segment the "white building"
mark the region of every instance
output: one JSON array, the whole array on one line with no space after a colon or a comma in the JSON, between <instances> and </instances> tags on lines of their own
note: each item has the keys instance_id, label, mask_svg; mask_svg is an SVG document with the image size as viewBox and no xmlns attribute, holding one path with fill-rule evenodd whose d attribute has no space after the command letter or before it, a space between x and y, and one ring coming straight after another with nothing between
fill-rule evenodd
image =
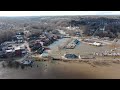
<instances>
[{"instance_id":1,"label":"white building","mask_svg":"<svg viewBox=\"0 0 120 90\"><path fill-rule=\"evenodd\" d=\"M89 43L89 45L100 46L102 45L102 43L96 42L92 43Z\"/></svg>"},{"instance_id":2,"label":"white building","mask_svg":"<svg viewBox=\"0 0 120 90\"><path fill-rule=\"evenodd\" d=\"M97 46L101 46L101 43L97 42L94 42L93 45Z\"/></svg>"}]
</instances>

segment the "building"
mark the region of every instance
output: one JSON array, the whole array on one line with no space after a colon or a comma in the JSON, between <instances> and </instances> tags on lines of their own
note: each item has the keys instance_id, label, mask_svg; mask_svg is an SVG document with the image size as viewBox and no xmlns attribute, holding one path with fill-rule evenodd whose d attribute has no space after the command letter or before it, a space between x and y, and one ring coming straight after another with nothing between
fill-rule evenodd
<instances>
[{"instance_id":1,"label":"building","mask_svg":"<svg viewBox=\"0 0 120 90\"><path fill-rule=\"evenodd\" d=\"M77 55L73 54L64 54L64 56L62 56L62 59L79 59L79 57Z\"/></svg>"},{"instance_id":2,"label":"building","mask_svg":"<svg viewBox=\"0 0 120 90\"><path fill-rule=\"evenodd\" d=\"M14 43L15 44L11 43L13 44L9 43L6 44L5 42L3 45L2 43L1 50L5 55L9 57L10 56L21 56L27 53L27 49L25 48L24 44L16 44Z\"/></svg>"},{"instance_id":3,"label":"building","mask_svg":"<svg viewBox=\"0 0 120 90\"><path fill-rule=\"evenodd\" d=\"M94 42L93 45L96 46L101 46L101 43L97 42Z\"/></svg>"},{"instance_id":4,"label":"building","mask_svg":"<svg viewBox=\"0 0 120 90\"><path fill-rule=\"evenodd\" d=\"M94 43L89 43L89 45L97 46L101 46L103 44L98 42L92 42Z\"/></svg>"},{"instance_id":5,"label":"building","mask_svg":"<svg viewBox=\"0 0 120 90\"><path fill-rule=\"evenodd\" d=\"M25 46L23 45L15 45L14 48L16 57L17 56L21 56L26 54L27 52L27 50Z\"/></svg>"},{"instance_id":6,"label":"building","mask_svg":"<svg viewBox=\"0 0 120 90\"><path fill-rule=\"evenodd\" d=\"M23 43L24 41L24 37L20 35L17 35L12 37L12 41L14 41L16 43Z\"/></svg>"}]
</instances>

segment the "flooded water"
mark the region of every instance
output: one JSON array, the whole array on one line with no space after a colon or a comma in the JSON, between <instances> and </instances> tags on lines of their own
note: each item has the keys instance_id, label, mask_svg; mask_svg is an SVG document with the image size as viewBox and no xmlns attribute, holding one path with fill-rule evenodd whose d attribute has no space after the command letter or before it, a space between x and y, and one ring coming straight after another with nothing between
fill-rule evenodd
<instances>
[{"instance_id":1,"label":"flooded water","mask_svg":"<svg viewBox=\"0 0 120 90\"><path fill-rule=\"evenodd\" d=\"M48 46L51 50L50 50L49 54L51 54L49 55L55 58L61 58L61 56L62 56L67 52L73 53L71 52L73 49L63 49L59 50L58 47L58 46L62 46L63 44L63 47L66 42L71 40L71 38L61 38L63 39L58 39L60 40L56 41L52 44ZM79 48L81 42L78 42L78 43L74 49L74 51L78 50L77 51L80 49Z\"/></svg>"},{"instance_id":2,"label":"flooded water","mask_svg":"<svg viewBox=\"0 0 120 90\"><path fill-rule=\"evenodd\" d=\"M25 67L24 69L18 68L9 68L7 67L3 68L1 62L0 63L0 79L94 79L98 78L96 79L115 78L120 78L120 65L115 64L111 64L106 66L98 65L95 67L92 66L86 63L73 63L67 62L53 61L49 61L51 62L45 61L47 62L35 62L35 65L32 67ZM79 42L74 49L67 50L67 52L71 53L83 54L90 53L94 51L98 51L103 50L107 47L104 47L102 50L102 47L96 47L92 46ZM68 40L70 38L62 38L64 39L60 39L49 46L49 48L53 50L52 54L56 56L61 56L66 52L63 50L61 51L57 51L56 48L60 45Z\"/></svg>"},{"instance_id":3,"label":"flooded water","mask_svg":"<svg viewBox=\"0 0 120 90\"><path fill-rule=\"evenodd\" d=\"M31 68L32 67L29 67L24 69L18 68L20 69L10 68L2 68L0 65L1 70L0 68L0 79L67 79L71 78L69 79L76 78L88 78L89 75L86 74L81 72L82 70L78 66L76 63L75 65L70 63L66 63L62 62L53 61L51 62L37 62L38 66L39 67L35 66ZM86 68L89 67L88 65ZM83 63L82 67L84 65Z\"/></svg>"},{"instance_id":4,"label":"flooded water","mask_svg":"<svg viewBox=\"0 0 120 90\"><path fill-rule=\"evenodd\" d=\"M0 79L117 79L115 78L120 79L120 72L119 74L120 70L120 65L118 64L111 64L108 66L104 66L96 65L96 67L91 66L90 64L84 63L80 62L82 63L65 62L55 61L47 62L47 61L45 62L37 62L37 65L39 66L28 67L24 69L18 68L19 69L11 68L3 68L0 63Z\"/></svg>"},{"instance_id":5,"label":"flooded water","mask_svg":"<svg viewBox=\"0 0 120 90\"><path fill-rule=\"evenodd\" d=\"M48 46L50 49L56 49L59 45L63 44L71 38L61 38L63 39L58 39L60 40L56 41L52 44ZM78 48L81 42L78 42L75 49L78 49L77 46Z\"/></svg>"},{"instance_id":6,"label":"flooded water","mask_svg":"<svg viewBox=\"0 0 120 90\"><path fill-rule=\"evenodd\" d=\"M63 39L58 39L60 40L56 41L47 47L49 47L51 49L57 48L60 44L64 43L68 40L70 39L68 38L61 38Z\"/></svg>"},{"instance_id":7,"label":"flooded water","mask_svg":"<svg viewBox=\"0 0 120 90\"><path fill-rule=\"evenodd\" d=\"M52 54L57 51L58 51L58 46L65 43L68 39L69 41L69 38L61 38L63 39L59 39L53 43L48 46L48 48L52 49L48 51L49 50L45 50L43 53L43 54L47 52L50 54Z\"/></svg>"}]
</instances>

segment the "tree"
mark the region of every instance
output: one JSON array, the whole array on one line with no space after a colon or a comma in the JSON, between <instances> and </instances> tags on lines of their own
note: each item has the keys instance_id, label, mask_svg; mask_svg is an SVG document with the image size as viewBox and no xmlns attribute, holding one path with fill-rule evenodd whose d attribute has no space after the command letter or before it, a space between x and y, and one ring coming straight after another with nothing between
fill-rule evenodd
<instances>
[{"instance_id":1,"label":"tree","mask_svg":"<svg viewBox=\"0 0 120 90\"><path fill-rule=\"evenodd\" d=\"M119 40L120 38L120 32L117 32L117 36Z\"/></svg>"}]
</instances>

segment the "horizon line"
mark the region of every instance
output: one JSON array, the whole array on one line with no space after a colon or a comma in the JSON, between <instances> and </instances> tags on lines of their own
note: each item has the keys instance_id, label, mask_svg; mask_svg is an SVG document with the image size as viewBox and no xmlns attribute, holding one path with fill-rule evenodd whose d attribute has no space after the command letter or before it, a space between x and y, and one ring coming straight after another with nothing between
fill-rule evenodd
<instances>
[{"instance_id":1,"label":"horizon line","mask_svg":"<svg viewBox=\"0 0 120 90\"><path fill-rule=\"evenodd\" d=\"M92 15L101 15L99 16L108 15L120 15L120 11L0 11L0 16L5 17L19 17L24 16L22 17L28 16L26 17L31 16L84 16L89 15L87 16Z\"/></svg>"},{"instance_id":2,"label":"horizon line","mask_svg":"<svg viewBox=\"0 0 120 90\"><path fill-rule=\"evenodd\" d=\"M0 16L1 17L44 17L55 16L59 16L57 17L62 16L120 16L120 15L34 15L28 16L30 15L26 15L24 16Z\"/></svg>"}]
</instances>

